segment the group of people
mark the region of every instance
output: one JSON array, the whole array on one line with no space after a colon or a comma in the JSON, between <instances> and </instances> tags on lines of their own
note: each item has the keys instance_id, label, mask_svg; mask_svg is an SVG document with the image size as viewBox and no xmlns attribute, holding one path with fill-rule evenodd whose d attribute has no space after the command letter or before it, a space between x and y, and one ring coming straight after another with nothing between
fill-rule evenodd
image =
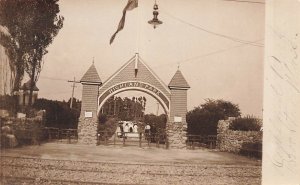
<instances>
[{"instance_id":1,"label":"group of people","mask_svg":"<svg viewBox=\"0 0 300 185\"><path fill-rule=\"evenodd\" d=\"M119 125L117 129L117 132L123 132L130 133L128 132L133 133L131 132L136 133L138 132L138 128L137 124L130 122L119 122Z\"/></svg>"},{"instance_id":2,"label":"group of people","mask_svg":"<svg viewBox=\"0 0 300 185\"><path fill-rule=\"evenodd\" d=\"M139 132L138 127L139 126L135 123L131 122L120 121L122 122L119 122L119 126L117 128L116 132L119 137L120 137L125 133L137 133ZM148 135L150 134L150 127L151 129L150 125L147 124L145 127L145 134Z\"/></svg>"}]
</instances>

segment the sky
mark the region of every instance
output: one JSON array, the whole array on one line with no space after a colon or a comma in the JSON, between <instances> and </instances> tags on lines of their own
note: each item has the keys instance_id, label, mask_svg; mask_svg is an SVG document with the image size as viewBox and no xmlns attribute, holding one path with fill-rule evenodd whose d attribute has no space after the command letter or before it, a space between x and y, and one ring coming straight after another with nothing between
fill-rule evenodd
<instances>
[{"instance_id":1,"label":"sky","mask_svg":"<svg viewBox=\"0 0 300 185\"><path fill-rule=\"evenodd\" d=\"M188 92L188 111L200 105L207 99L220 99L227 100L239 105L243 115L254 115L262 118L263 77L264 31L265 3L256 3L221 0L158 0L159 12L158 18L164 23L155 29L147 22L153 17L152 13L154 1L150 0L139 0L139 7L127 13L124 29L118 33L113 44L109 44L110 37L115 32L127 0L59 0L60 14L65 18L63 27L55 38L44 58L44 65L37 85L40 89L39 96L50 99L65 100L70 98L72 91L71 84L66 80L80 79L94 61L100 77L104 81L138 52L140 56L167 85L179 67L191 87ZM155 100L144 94L131 92L121 96L138 96L143 95L150 99L147 110L155 112L157 107ZM81 99L82 84L76 84L75 97ZM255 2L263 2L263 0L255 0ZM246 44L250 42L257 42L253 44Z\"/></svg>"}]
</instances>

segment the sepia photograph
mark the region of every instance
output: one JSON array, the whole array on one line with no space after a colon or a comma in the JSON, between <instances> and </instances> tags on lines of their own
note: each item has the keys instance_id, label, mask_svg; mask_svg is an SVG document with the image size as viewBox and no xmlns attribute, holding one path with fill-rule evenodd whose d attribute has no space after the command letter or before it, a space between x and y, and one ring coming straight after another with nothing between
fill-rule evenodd
<instances>
[{"instance_id":1,"label":"sepia photograph","mask_svg":"<svg viewBox=\"0 0 300 185\"><path fill-rule=\"evenodd\" d=\"M144 185L148 184L163 185L216 185L228 185L292 184L285 180L270 182L278 175L293 181L298 169L296 165L298 150L295 138L298 130L296 112L288 113L299 104L299 81L296 77L299 72L297 53L299 19L288 20L300 10L300 3L296 0L284 3L280 0L249 0L29 0L0 0L0 149L0 185L48 185L65 184ZM294 100L292 104L281 105Z\"/></svg>"}]
</instances>

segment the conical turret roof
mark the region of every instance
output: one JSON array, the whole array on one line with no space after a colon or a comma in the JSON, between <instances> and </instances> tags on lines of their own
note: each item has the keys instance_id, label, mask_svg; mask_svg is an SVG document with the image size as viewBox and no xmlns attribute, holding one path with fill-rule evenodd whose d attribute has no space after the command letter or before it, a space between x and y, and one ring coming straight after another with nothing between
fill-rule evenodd
<instances>
[{"instance_id":1,"label":"conical turret roof","mask_svg":"<svg viewBox=\"0 0 300 185\"><path fill-rule=\"evenodd\" d=\"M23 91L29 90L30 90L30 89L32 82L33 81L29 80L27 82L23 84L20 88L20 90L25 90ZM34 84L33 91L39 91L39 90L36 85L37 84Z\"/></svg>"},{"instance_id":2,"label":"conical turret roof","mask_svg":"<svg viewBox=\"0 0 300 185\"><path fill-rule=\"evenodd\" d=\"M189 84L187 82L183 76L180 70L178 69L173 77L170 82L168 86L170 88L190 88Z\"/></svg>"},{"instance_id":3,"label":"conical turret roof","mask_svg":"<svg viewBox=\"0 0 300 185\"><path fill-rule=\"evenodd\" d=\"M96 65L92 64L85 74L83 76L80 81L82 83L90 83L101 84L102 82L99 76L95 66Z\"/></svg>"}]
</instances>

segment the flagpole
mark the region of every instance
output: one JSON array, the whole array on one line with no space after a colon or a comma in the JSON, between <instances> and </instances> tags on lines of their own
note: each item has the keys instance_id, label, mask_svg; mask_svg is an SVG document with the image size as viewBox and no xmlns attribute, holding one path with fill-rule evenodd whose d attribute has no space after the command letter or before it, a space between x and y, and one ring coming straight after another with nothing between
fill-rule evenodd
<instances>
[{"instance_id":1,"label":"flagpole","mask_svg":"<svg viewBox=\"0 0 300 185\"><path fill-rule=\"evenodd\" d=\"M139 47L140 31L140 12L139 8L140 10L139 4L137 10L136 23L137 27L136 29L137 33L136 36L137 34L136 39L136 46L135 61L135 78L137 77L138 71L138 65L139 51Z\"/></svg>"},{"instance_id":2,"label":"flagpole","mask_svg":"<svg viewBox=\"0 0 300 185\"><path fill-rule=\"evenodd\" d=\"M142 1L139 1L139 4L137 10L137 15L136 17L137 21L136 19L137 25L137 29L136 27L137 31L137 35L136 38L137 36L136 41L136 53L139 54L139 48L140 34L140 10L138 9L142 8L140 6L140 2Z\"/></svg>"}]
</instances>

